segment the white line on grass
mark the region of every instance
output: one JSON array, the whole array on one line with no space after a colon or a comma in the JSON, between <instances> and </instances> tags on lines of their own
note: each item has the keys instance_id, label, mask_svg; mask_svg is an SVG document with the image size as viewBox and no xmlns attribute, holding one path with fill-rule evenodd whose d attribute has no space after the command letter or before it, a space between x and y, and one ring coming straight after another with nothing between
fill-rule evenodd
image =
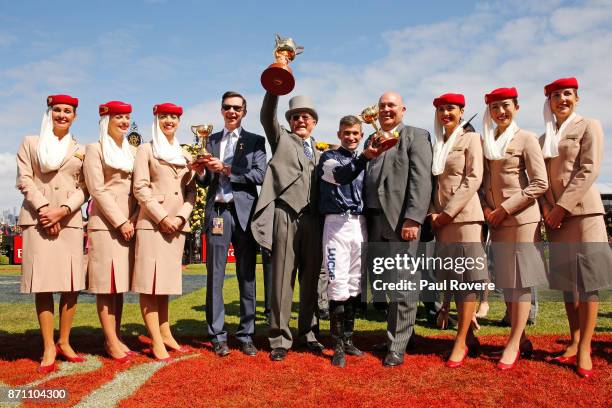
<instances>
[{"instance_id":1,"label":"white line on grass","mask_svg":"<svg viewBox=\"0 0 612 408\"><path fill-rule=\"evenodd\" d=\"M103 385L82 399L80 403L75 406L75 408L83 408L114 407L122 400L132 395L158 370L168 364L161 362L151 362L134 366L117 374L114 379ZM192 358L198 356L196 354L189 355L174 359L173 362Z\"/></svg>"}]
</instances>

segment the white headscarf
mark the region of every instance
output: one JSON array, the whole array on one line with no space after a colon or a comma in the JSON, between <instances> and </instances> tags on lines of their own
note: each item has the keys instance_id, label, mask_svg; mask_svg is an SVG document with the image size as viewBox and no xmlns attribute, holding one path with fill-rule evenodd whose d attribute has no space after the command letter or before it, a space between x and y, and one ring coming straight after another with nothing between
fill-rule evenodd
<instances>
[{"instance_id":1,"label":"white headscarf","mask_svg":"<svg viewBox=\"0 0 612 408\"><path fill-rule=\"evenodd\" d=\"M104 161L110 167L130 173L133 171L134 161L134 156L131 151L129 143L124 138L121 147L119 147L113 138L108 133L108 128L110 119L110 115L104 115L100 118L99 125L99 139L101 143Z\"/></svg>"},{"instance_id":2,"label":"white headscarf","mask_svg":"<svg viewBox=\"0 0 612 408\"><path fill-rule=\"evenodd\" d=\"M557 157L559 153L558 150L558 144L568 124L572 122L577 115L574 111L562 124L557 131L556 126L556 121L550 105L550 99L546 98L543 109L543 113L545 124L545 137L542 149L544 158L548 158Z\"/></svg>"},{"instance_id":3,"label":"white headscarf","mask_svg":"<svg viewBox=\"0 0 612 408\"><path fill-rule=\"evenodd\" d=\"M489 105L487 105L483 118L483 144L484 156L489 160L500 160L505 157L505 153L518 128L517 124L513 120L510 124L500 136L495 140L495 132L494 123L491 117Z\"/></svg>"},{"instance_id":4,"label":"white headscarf","mask_svg":"<svg viewBox=\"0 0 612 408\"><path fill-rule=\"evenodd\" d=\"M169 143L167 138L160 128L158 116L156 114L152 129L153 156L157 158L178 166L186 166L187 162L179 142L176 136L174 137L172 145Z\"/></svg>"},{"instance_id":5,"label":"white headscarf","mask_svg":"<svg viewBox=\"0 0 612 408\"><path fill-rule=\"evenodd\" d=\"M454 130L448 138L446 142L444 142L444 130L435 113L434 114L434 127L436 139L436 143L434 144L433 151L432 172L434 176L443 173L448 155L455 142L455 141L459 134L463 131L463 127L466 122L462 121Z\"/></svg>"},{"instance_id":6,"label":"white headscarf","mask_svg":"<svg viewBox=\"0 0 612 408\"><path fill-rule=\"evenodd\" d=\"M43 116L42 120L37 149L37 156L42 172L45 173L58 170L66 155L72 139L72 135L69 133L60 139L53 133L53 124L51 114L51 107L49 107Z\"/></svg>"}]
</instances>

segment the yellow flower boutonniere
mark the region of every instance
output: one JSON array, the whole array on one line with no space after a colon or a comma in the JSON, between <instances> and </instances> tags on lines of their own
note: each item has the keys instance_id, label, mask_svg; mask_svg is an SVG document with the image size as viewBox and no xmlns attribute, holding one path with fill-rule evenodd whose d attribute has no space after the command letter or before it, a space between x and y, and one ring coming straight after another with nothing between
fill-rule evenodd
<instances>
[{"instance_id":1,"label":"yellow flower boutonniere","mask_svg":"<svg viewBox=\"0 0 612 408\"><path fill-rule=\"evenodd\" d=\"M320 151L324 151L328 149L330 144L325 142L319 141L315 143L315 145L316 149Z\"/></svg>"},{"instance_id":2,"label":"yellow flower boutonniere","mask_svg":"<svg viewBox=\"0 0 612 408\"><path fill-rule=\"evenodd\" d=\"M339 145L331 143L319 141L318 140L315 144L315 148L321 152L323 152L332 149L334 150L338 148L340 146Z\"/></svg>"}]
</instances>

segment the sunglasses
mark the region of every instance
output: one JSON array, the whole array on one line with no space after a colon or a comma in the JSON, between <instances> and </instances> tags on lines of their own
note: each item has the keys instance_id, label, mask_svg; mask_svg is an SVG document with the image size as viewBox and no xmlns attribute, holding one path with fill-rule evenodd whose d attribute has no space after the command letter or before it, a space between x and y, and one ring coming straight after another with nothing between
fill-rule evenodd
<instances>
[{"instance_id":1,"label":"sunglasses","mask_svg":"<svg viewBox=\"0 0 612 408\"><path fill-rule=\"evenodd\" d=\"M222 104L222 108L224 111L228 111L231 109L238 113L242 112L244 108L243 106L237 105Z\"/></svg>"},{"instance_id":2,"label":"sunglasses","mask_svg":"<svg viewBox=\"0 0 612 408\"><path fill-rule=\"evenodd\" d=\"M303 121L308 121L313 118L312 117L312 116L308 114L293 114L295 115L291 115L291 120L294 121L298 121L301 119L305 120Z\"/></svg>"}]
</instances>

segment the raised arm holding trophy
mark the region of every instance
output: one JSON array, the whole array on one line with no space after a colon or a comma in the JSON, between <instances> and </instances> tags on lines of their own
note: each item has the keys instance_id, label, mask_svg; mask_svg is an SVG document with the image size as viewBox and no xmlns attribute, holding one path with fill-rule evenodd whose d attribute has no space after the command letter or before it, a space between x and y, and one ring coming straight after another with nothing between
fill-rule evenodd
<instances>
[{"instance_id":1,"label":"raised arm holding trophy","mask_svg":"<svg viewBox=\"0 0 612 408\"><path fill-rule=\"evenodd\" d=\"M314 141L311 135L318 121L318 114L310 97L302 95L292 97L289 102L289 108L284 114L291 130L286 129L279 124L277 117L278 96L289 93L293 88L295 79L285 64L304 50L289 39L283 39L277 35L275 54L277 61L265 70L261 77L263 87L267 90L262 104L260 119L273 154L266 173L251 225L251 229L256 240L262 247L272 250L272 275L271 318L269 336L272 361L284 360L293 343L293 336L289 326L295 279L297 274L300 288L298 335L301 344L313 352L320 353L324 348L314 335L318 327L318 319L315 313L319 275L322 260L321 229L318 207L318 179L316 168L321 154L314 147Z\"/></svg>"}]
</instances>

